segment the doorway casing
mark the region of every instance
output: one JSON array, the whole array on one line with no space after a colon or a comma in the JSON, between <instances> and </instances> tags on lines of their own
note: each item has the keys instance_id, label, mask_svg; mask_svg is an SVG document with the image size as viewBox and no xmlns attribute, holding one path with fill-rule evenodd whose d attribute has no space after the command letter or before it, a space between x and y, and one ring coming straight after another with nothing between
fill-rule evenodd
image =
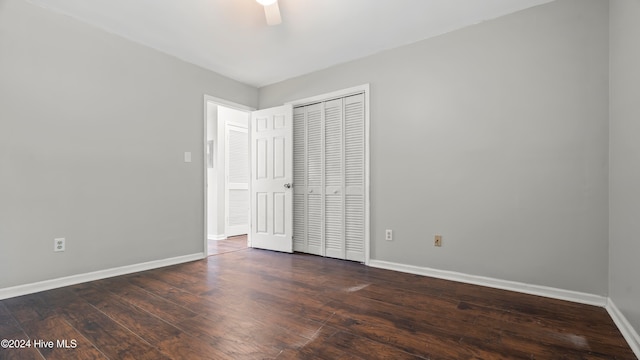
<instances>
[{"instance_id":1,"label":"doorway casing","mask_svg":"<svg viewBox=\"0 0 640 360\"><path fill-rule=\"evenodd\" d=\"M224 234L209 234L211 222L209 218L210 214L209 208L210 202L209 184L210 180L209 174L211 169L208 166L208 145L209 135L212 131L216 134L212 151L214 156L213 163L215 172L211 171L218 177L215 180L215 185L224 184L224 174L220 171L220 166L224 160L220 158L225 156L224 149L218 141L220 127L218 122L221 120L216 117L212 122L212 126L216 129L210 129L209 122L214 106L217 115L217 107L220 106L231 109L246 112L248 116L254 109L247 106L204 94L204 134L203 138L204 144L204 154L203 158L204 180L204 244L205 254L208 247L208 240L211 238L219 241L227 236ZM219 224L224 224L225 201L217 201L216 208L216 217L215 221L217 230ZM216 189L216 199L221 199L224 192L224 188ZM222 218L218 215L223 214Z\"/></svg>"}]
</instances>

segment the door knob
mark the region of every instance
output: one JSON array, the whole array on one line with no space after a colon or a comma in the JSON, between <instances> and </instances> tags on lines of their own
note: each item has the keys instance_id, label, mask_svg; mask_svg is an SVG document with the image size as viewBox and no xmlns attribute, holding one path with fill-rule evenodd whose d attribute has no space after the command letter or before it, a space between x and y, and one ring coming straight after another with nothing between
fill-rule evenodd
<instances>
[{"instance_id":1,"label":"door knob","mask_svg":"<svg viewBox=\"0 0 640 360\"><path fill-rule=\"evenodd\" d=\"M292 184L291 183L288 183L284 184L284 186L286 189L290 189L292 186Z\"/></svg>"}]
</instances>

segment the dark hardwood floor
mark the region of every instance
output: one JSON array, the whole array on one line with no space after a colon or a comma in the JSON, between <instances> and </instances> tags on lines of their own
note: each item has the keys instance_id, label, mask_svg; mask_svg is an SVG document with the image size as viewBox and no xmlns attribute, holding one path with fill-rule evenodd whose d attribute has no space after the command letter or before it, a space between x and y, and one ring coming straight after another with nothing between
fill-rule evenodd
<instances>
[{"instance_id":1,"label":"dark hardwood floor","mask_svg":"<svg viewBox=\"0 0 640 360\"><path fill-rule=\"evenodd\" d=\"M299 254L290 255L251 249L245 249L209 257L204 260L0 301L0 339L63 340L76 340L77 346L71 349L55 348L0 349L1 359L466 359L636 359L604 309L505 291L366 267L355 263Z\"/></svg>"},{"instance_id":2,"label":"dark hardwood floor","mask_svg":"<svg viewBox=\"0 0 640 360\"><path fill-rule=\"evenodd\" d=\"M217 255L240 250L247 249L247 235L240 235L227 238L223 240L208 240L208 255Z\"/></svg>"}]
</instances>

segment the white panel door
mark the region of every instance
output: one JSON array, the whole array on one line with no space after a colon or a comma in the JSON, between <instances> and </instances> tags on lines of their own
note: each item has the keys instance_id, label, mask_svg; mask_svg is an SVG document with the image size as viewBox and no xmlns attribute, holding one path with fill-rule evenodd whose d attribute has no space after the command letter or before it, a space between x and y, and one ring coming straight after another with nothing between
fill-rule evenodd
<instances>
[{"instance_id":1,"label":"white panel door","mask_svg":"<svg viewBox=\"0 0 640 360\"><path fill-rule=\"evenodd\" d=\"M225 170L226 174L225 185L225 212L226 216L225 233L226 236L234 236L248 233L249 225L249 155L248 150L249 142L247 129L227 123L225 127Z\"/></svg>"},{"instance_id":2,"label":"white panel door","mask_svg":"<svg viewBox=\"0 0 640 360\"><path fill-rule=\"evenodd\" d=\"M293 229L293 191L292 187L293 173L293 112L291 104L253 112L251 118L251 221L250 242L252 247L292 253L293 249L292 233Z\"/></svg>"}]
</instances>

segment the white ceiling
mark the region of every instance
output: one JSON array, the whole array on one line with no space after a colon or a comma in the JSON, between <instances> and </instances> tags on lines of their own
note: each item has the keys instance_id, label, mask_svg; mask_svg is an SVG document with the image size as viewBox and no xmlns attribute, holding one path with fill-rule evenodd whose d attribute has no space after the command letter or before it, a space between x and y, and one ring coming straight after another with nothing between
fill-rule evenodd
<instances>
[{"instance_id":1,"label":"white ceiling","mask_svg":"<svg viewBox=\"0 0 640 360\"><path fill-rule=\"evenodd\" d=\"M263 7L254 0L28 0L33 3L71 16L85 22L250 85L259 87L421 40L547 2L553 0L279 0L283 24L269 28L266 24Z\"/></svg>"}]
</instances>

